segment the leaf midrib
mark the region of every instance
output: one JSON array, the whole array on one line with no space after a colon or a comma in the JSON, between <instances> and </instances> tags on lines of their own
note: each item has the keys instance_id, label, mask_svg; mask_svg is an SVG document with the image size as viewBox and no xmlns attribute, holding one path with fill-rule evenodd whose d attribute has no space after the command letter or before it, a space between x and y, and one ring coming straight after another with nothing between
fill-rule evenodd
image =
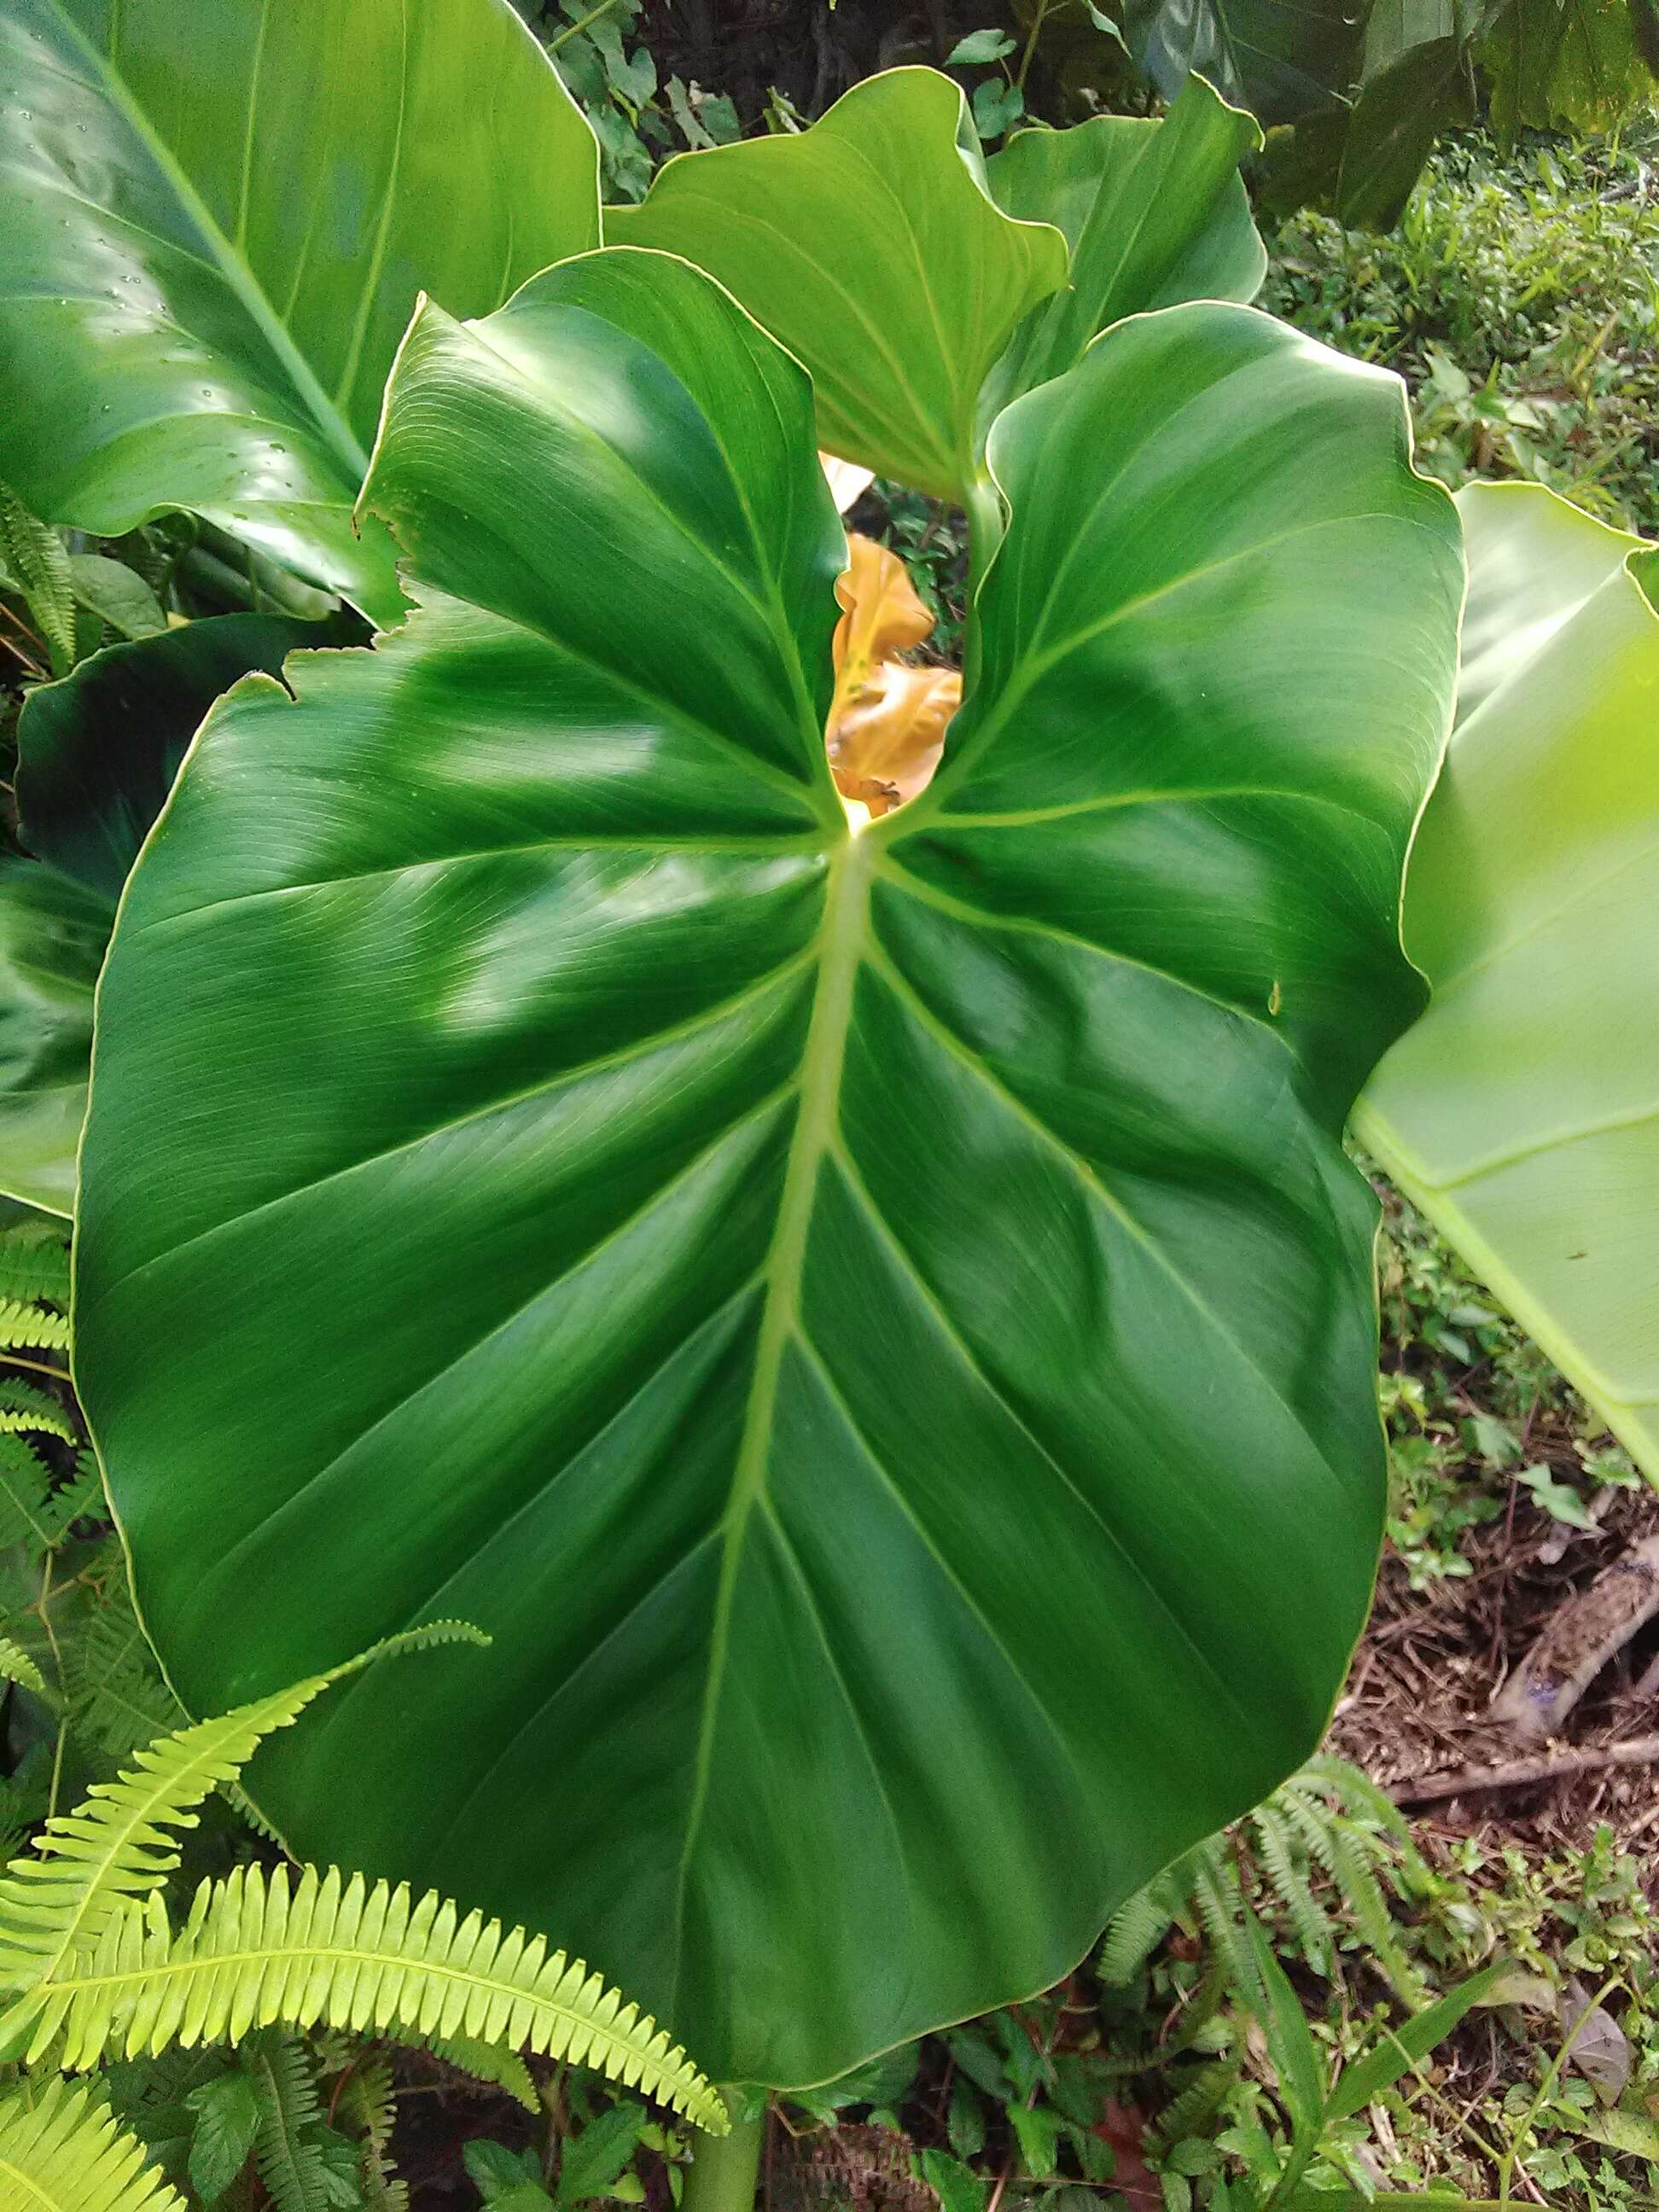
<instances>
[{"instance_id":1,"label":"leaf midrib","mask_svg":"<svg viewBox=\"0 0 1659 2212\"><path fill-rule=\"evenodd\" d=\"M252 319L290 380L295 395L308 410L356 489L367 473L368 458L347 421L330 398L249 264L243 261L172 151L157 131L112 57L103 54L66 14L62 0L50 0L66 40L81 53L177 196L213 258L212 264Z\"/></svg>"},{"instance_id":2,"label":"leaf midrib","mask_svg":"<svg viewBox=\"0 0 1659 2212\"><path fill-rule=\"evenodd\" d=\"M763 1273L765 1289L749 1394L721 1533L722 1553L711 1628L708 1661L684 1840L677 1876L675 1980L683 1970L686 1886L707 1807L736 1589L750 1516L766 1494L766 1479L784 1357L799 1328L800 1293L820 1170L838 1133L841 1087L858 973L865 955L870 894L878 848L874 838L853 835L833 854L818 939L819 972L802 1060L797 1119L783 1174L776 1222Z\"/></svg>"}]
</instances>

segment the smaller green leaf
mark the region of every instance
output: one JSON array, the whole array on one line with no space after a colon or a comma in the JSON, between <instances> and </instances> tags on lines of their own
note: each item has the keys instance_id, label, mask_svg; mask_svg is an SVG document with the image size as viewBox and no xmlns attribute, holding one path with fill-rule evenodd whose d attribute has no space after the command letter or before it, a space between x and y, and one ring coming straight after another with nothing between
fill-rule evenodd
<instances>
[{"instance_id":1,"label":"smaller green leaf","mask_svg":"<svg viewBox=\"0 0 1659 2212\"><path fill-rule=\"evenodd\" d=\"M969 32L958 40L947 58L947 66L974 66L994 64L1015 50L1017 41L1011 36L994 27Z\"/></svg>"},{"instance_id":2,"label":"smaller green leaf","mask_svg":"<svg viewBox=\"0 0 1659 2212\"><path fill-rule=\"evenodd\" d=\"M810 370L816 389L818 445L841 457L943 497L962 500L975 473L976 399L986 376L1029 309L1065 282L1066 242L1048 224L1012 219L988 192L981 150L958 84L933 70L905 67L860 82L805 131L678 155L663 166L641 206L605 210L606 243L655 247L683 257L713 276ZM1016 90L998 79L975 94L981 136L997 135L1023 112Z\"/></svg>"},{"instance_id":3,"label":"smaller green leaf","mask_svg":"<svg viewBox=\"0 0 1659 2212\"><path fill-rule=\"evenodd\" d=\"M976 2089L960 2072L952 2082L947 2119L947 2134L952 2150L964 2160L982 2151L986 2139L986 2123L983 2107Z\"/></svg>"},{"instance_id":4,"label":"smaller green leaf","mask_svg":"<svg viewBox=\"0 0 1659 2212\"><path fill-rule=\"evenodd\" d=\"M1536 1504L1560 1523L1583 1530L1594 1529L1598 1524L1579 1494L1570 1485L1559 1480L1548 1463L1538 1463L1520 1469L1516 1479L1530 1491Z\"/></svg>"},{"instance_id":5,"label":"smaller green leaf","mask_svg":"<svg viewBox=\"0 0 1659 2212\"><path fill-rule=\"evenodd\" d=\"M985 2212L987 2192L985 2185L963 2162L941 2151L929 2148L921 2152L915 2164L921 2179L933 2190L945 2212Z\"/></svg>"},{"instance_id":6,"label":"smaller green leaf","mask_svg":"<svg viewBox=\"0 0 1659 2212\"><path fill-rule=\"evenodd\" d=\"M168 627L167 617L153 591L140 575L122 562L97 554L70 555L69 569L76 604L92 612L121 637L131 641L165 631Z\"/></svg>"},{"instance_id":7,"label":"smaller green leaf","mask_svg":"<svg viewBox=\"0 0 1659 2212\"><path fill-rule=\"evenodd\" d=\"M1023 131L987 164L987 181L1000 206L1022 221L1051 222L1063 233L1073 254L1067 284L1028 318L993 377L983 411L994 412L1015 396L1070 368L1097 332L1128 314L1202 298L1249 301L1261 286L1267 262L1239 171L1240 161L1262 143L1255 118L1227 104L1202 78L1192 77L1162 121L1106 115L1067 130Z\"/></svg>"},{"instance_id":8,"label":"smaller green leaf","mask_svg":"<svg viewBox=\"0 0 1659 2212\"><path fill-rule=\"evenodd\" d=\"M975 125L981 140L989 141L1003 135L1024 116L1024 92L1018 86L992 78L981 83L975 91L972 102Z\"/></svg>"},{"instance_id":9,"label":"smaller green leaf","mask_svg":"<svg viewBox=\"0 0 1659 2212\"><path fill-rule=\"evenodd\" d=\"M197 2117L187 2161L191 2185L210 2205L229 2188L252 2156L260 2123L260 2106L252 2081L245 2070L236 2067L190 2092L185 2101Z\"/></svg>"},{"instance_id":10,"label":"smaller green leaf","mask_svg":"<svg viewBox=\"0 0 1659 2212\"><path fill-rule=\"evenodd\" d=\"M626 2101L607 2107L575 2134L566 2136L554 2203L559 2212L586 2202L612 2195L637 2148L649 2117L642 2105Z\"/></svg>"},{"instance_id":11,"label":"smaller green leaf","mask_svg":"<svg viewBox=\"0 0 1659 2212\"><path fill-rule=\"evenodd\" d=\"M489 2212L541 2212L554 2201L541 2185L539 2164L531 2151L514 2151L494 2140L472 2140L463 2147L463 2163Z\"/></svg>"},{"instance_id":12,"label":"smaller green leaf","mask_svg":"<svg viewBox=\"0 0 1659 2212\"><path fill-rule=\"evenodd\" d=\"M1468 1978L1386 2036L1362 2057L1342 2071L1325 2106L1327 2123L1348 2118L1363 2108L1446 2039L1469 2010L1482 2002L1504 1969L1496 1965Z\"/></svg>"},{"instance_id":13,"label":"smaller green leaf","mask_svg":"<svg viewBox=\"0 0 1659 2212\"><path fill-rule=\"evenodd\" d=\"M1058 2146L1064 2123L1062 2116L1051 2106L1041 2105L1030 2106L1016 2104L1007 2107L1008 2118L1018 2143L1022 2164L1030 2177L1041 2181L1050 2178L1056 2171Z\"/></svg>"},{"instance_id":14,"label":"smaller green leaf","mask_svg":"<svg viewBox=\"0 0 1659 2212\"><path fill-rule=\"evenodd\" d=\"M1243 1911L1253 1973L1241 1992L1261 2024L1295 2136L1304 2142L1317 2136L1325 2104L1325 2091L1319 2053L1300 2002L1247 1899Z\"/></svg>"},{"instance_id":15,"label":"smaller green leaf","mask_svg":"<svg viewBox=\"0 0 1659 2212\"><path fill-rule=\"evenodd\" d=\"M437 2057L481 2081L502 2089L532 2115L540 2115L542 2108L532 2078L520 2053L475 2039L458 2037L448 2039L424 2039L424 2046Z\"/></svg>"}]
</instances>

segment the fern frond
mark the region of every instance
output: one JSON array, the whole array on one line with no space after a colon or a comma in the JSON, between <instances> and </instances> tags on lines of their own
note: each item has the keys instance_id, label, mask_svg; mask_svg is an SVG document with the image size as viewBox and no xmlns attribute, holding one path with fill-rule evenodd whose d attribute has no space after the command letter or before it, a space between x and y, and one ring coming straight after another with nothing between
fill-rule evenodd
<instances>
[{"instance_id":1,"label":"fern frond","mask_svg":"<svg viewBox=\"0 0 1659 2212\"><path fill-rule=\"evenodd\" d=\"M125 1760L137 1750L186 1723L187 1717L161 1675L136 1615L123 1577L93 1605L83 1628L69 1650L65 1683L70 1724L79 1738L92 1741L112 1758Z\"/></svg>"},{"instance_id":2,"label":"fern frond","mask_svg":"<svg viewBox=\"0 0 1659 2212\"><path fill-rule=\"evenodd\" d=\"M1118 1988L1130 1982L1170 1928L1173 1916L1161 1903L1155 1885L1138 1892L1122 1905L1109 1922L1096 1961L1096 1971L1103 1984Z\"/></svg>"},{"instance_id":3,"label":"fern frond","mask_svg":"<svg viewBox=\"0 0 1659 2212\"><path fill-rule=\"evenodd\" d=\"M30 1224L0 1233L0 1299L52 1303L67 1308L70 1295L70 1267L68 1239L65 1227L44 1227Z\"/></svg>"},{"instance_id":4,"label":"fern frond","mask_svg":"<svg viewBox=\"0 0 1659 2212\"><path fill-rule=\"evenodd\" d=\"M90 1447L82 1447L77 1453L73 1473L69 1480L46 1500L46 1517L53 1544L63 1542L75 1522L81 1521L107 1521L111 1518L102 1477L96 1458Z\"/></svg>"},{"instance_id":5,"label":"fern frond","mask_svg":"<svg viewBox=\"0 0 1659 2212\"><path fill-rule=\"evenodd\" d=\"M408 1887L307 1867L293 1879L281 1865L269 1875L255 1863L199 1888L185 1928L172 1936L159 1895L143 1910L126 1904L107 1917L95 1954L67 1960L28 1993L35 2022L31 2057L65 2034L61 2063L71 2071L92 2066L112 2047L126 2056L240 2037L254 2027L309 2027L319 2023L362 2033L415 2029L424 2041L462 2036L593 2067L678 2109L706 2129L726 2131L722 2100L666 2033L580 1962L475 1912L466 1915L431 1891L415 1901Z\"/></svg>"},{"instance_id":6,"label":"fern frond","mask_svg":"<svg viewBox=\"0 0 1659 2212\"><path fill-rule=\"evenodd\" d=\"M1170 2146L1186 2138L1212 2134L1212 2124L1240 2077L1237 2062L1224 2058L1203 2066L1157 2117L1155 2126L1164 2143Z\"/></svg>"},{"instance_id":7,"label":"fern frond","mask_svg":"<svg viewBox=\"0 0 1659 2212\"><path fill-rule=\"evenodd\" d=\"M21 1376L0 1376L0 1432L46 1434L74 1445L79 1442L77 1433L62 1401L47 1391Z\"/></svg>"},{"instance_id":8,"label":"fern frond","mask_svg":"<svg viewBox=\"0 0 1659 2212\"><path fill-rule=\"evenodd\" d=\"M65 549L58 533L34 516L7 486L0 483L0 553L49 649L54 675L67 675L76 659L76 629L73 578Z\"/></svg>"},{"instance_id":9,"label":"fern frond","mask_svg":"<svg viewBox=\"0 0 1659 2212\"><path fill-rule=\"evenodd\" d=\"M216 1787L235 1781L264 1737L291 1724L321 1692L382 1656L460 1641L488 1642L475 1626L446 1619L387 1638L361 1656L290 1687L167 1735L136 1753L133 1764L112 1783L96 1783L74 1813L53 1817L36 1840L34 1856L17 1858L0 1878L0 1989L29 1992L64 1970L77 1951L94 1946L124 1899L153 1898L180 1860L167 1832L198 1826L197 1808ZM24 1996L0 2019L0 2052L38 2016L34 1997ZM30 2045L31 2058L39 2058L46 2045L38 2031Z\"/></svg>"},{"instance_id":10,"label":"fern frond","mask_svg":"<svg viewBox=\"0 0 1659 2212\"><path fill-rule=\"evenodd\" d=\"M1384 1894L1348 1823L1322 1803L1291 1789L1280 1793L1285 1813L1302 1835L1311 1857L1327 1871L1371 1954L1404 1997L1413 2005L1421 2005L1427 1998L1426 1984L1401 1950Z\"/></svg>"},{"instance_id":11,"label":"fern frond","mask_svg":"<svg viewBox=\"0 0 1659 2212\"><path fill-rule=\"evenodd\" d=\"M70 1325L68 1316L21 1299L0 1297L0 1355L6 1349L26 1350L67 1350L70 1341Z\"/></svg>"},{"instance_id":12,"label":"fern frond","mask_svg":"<svg viewBox=\"0 0 1659 2212\"><path fill-rule=\"evenodd\" d=\"M42 1694L46 1692L46 1683L35 1662L9 1638L0 1634L0 1678L8 1682L16 1683Z\"/></svg>"},{"instance_id":13,"label":"fern frond","mask_svg":"<svg viewBox=\"0 0 1659 2212\"><path fill-rule=\"evenodd\" d=\"M1194 1868L1191 1878L1191 1897L1201 1926L1217 1957L1224 1963L1228 1978L1235 1986L1248 1990L1255 1986L1256 1977L1255 1962L1241 1923L1243 1900L1237 1870L1218 1851Z\"/></svg>"},{"instance_id":14,"label":"fern frond","mask_svg":"<svg viewBox=\"0 0 1659 2212\"><path fill-rule=\"evenodd\" d=\"M1369 1819L1390 1839L1397 1856L1413 1876L1428 1884L1434 1881L1433 1873L1419 1846L1407 1819L1388 1795L1359 1767L1329 1753L1320 1753L1307 1763L1295 1779L1323 1789L1335 1797L1346 1810Z\"/></svg>"},{"instance_id":15,"label":"fern frond","mask_svg":"<svg viewBox=\"0 0 1659 2212\"><path fill-rule=\"evenodd\" d=\"M31 1855L15 1860L0 1878L0 1987L22 1991L64 1970L78 1949L94 1944L124 1899L156 1893L179 1861L167 1832L197 1826L197 1808L221 1783L234 1778L265 1735L290 1724L329 1682L317 1675L293 1688L177 1732L137 1754L134 1765L112 1783L94 1784L82 1807L49 1820ZM0 2048L17 2021L15 2006L0 2021Z\"/></svg>"},{"instance_id":16,"label":"fern frond","mask_svg":"<svg viewBox=\"0 0 1659 2212\"><path fill-rule=\"evenodd\" d=\"M76 1520L106 1517L106 1501L95 1461L88 1450L79 1452L70 1480L54 1489L55 1474L21 1432L0 1424L0 1549L24 1543L41 1553L62 1544Z\"/></svg>"},{"instance_id":17,"label":"fern frond","mask_svg":"<svg viewBox=\"0 0 1659 2212\"><path fill-rule=\"evenodd\" d=\"M522 2057L516 2051L465 2037L415 2039L416 2047L422 2048L481 2083L501 2089L532 2115L540 2115L542 2107L533 2079Z\"/></svg>"},{"instance_id":18,"label":"fern frond","mask_svg":"<svg viewBox=\"0 0 1659 2212\"><path fill-rule=\"evenodd\" d=\"M389 2148L396 2115L396 2093L391 2065L381 2058L359 2064L349 2075L339 2101L339 2112L354 2120L362 2131L362 2186L366 2201L374 2212L409 2212L409 2187L392 2169Z\"/></svg>"},{"instance_id":19,"label":"fern frond","mask_svg":"<svg viewBox=\"0 0 1659 2212\"><path fill-rule=\"evenodd\" d=\"M254 2163L276 2212L329 2212L330 2195L321 2145L312 2137L321 2116L313 2069L304 2050L287 2037L275 2035L253 2038L242 2054L259 2105L259 2126L254 2140Z\"/></svg>"},{"instance_id":20,"label":"fern frond","mask_svg":"<svg viewBox=\"0 0 1659 2212\"><path fill-rule=\"evenodd\" d=\"M185 2201L147 2160L143 2142L119 2127L111 2114L83 2087L53 2079L37 2097L13 2094L0 2103L0 2203L39 2212L187 2212Z\"/></svg>"},{"instance_id":21,"label":"fern frond","mask_svg":"<svg viewBox=\"0 0 1659 2212\"><path fill-rule=\"evenodd\" d=\"M1281 1792L1275 1792L1252 1816L1260 1853L1273 1894L1289 1913L1307 1963L1328 1979L1334 1978L1336 1969L1336 1933L1328 1913L1315 1894L1304 1867L1298 1864L1289 1824L1281 1805Z\"/></svg>"},{"instance_id":22,"label":"fern frond","mask_svg":"<svg viewBox=\"0 0 1659 2212\"><path fill-rule=\"evenodd\" d=\"M43 1551L52 1547L52 1516L46 1501L52 1474L32 1446L15 1432L0 1431L0 1548L27 1542Z\"/></svg>"}]
</instances>

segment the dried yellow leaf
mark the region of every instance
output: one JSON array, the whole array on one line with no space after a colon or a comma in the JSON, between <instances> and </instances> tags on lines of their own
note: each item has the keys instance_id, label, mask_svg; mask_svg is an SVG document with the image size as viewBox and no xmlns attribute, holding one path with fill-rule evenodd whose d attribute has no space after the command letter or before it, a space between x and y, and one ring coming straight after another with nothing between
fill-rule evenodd
<instances>
[{"instance_id":1,"label":"dried yellow leaf","mask_svg":"<svg viewBox=\"0 0 1659 2212\"><path fill-rule=\"evenodd\" d=\"M826 733L829 757L842 797L861 800L874 816L882 814L925 787L940 757L945 728L961 700L961 677L951 668L909 666L893 657L925 641L934 619L917 593L901 558L874 541L855 533L848 537L849 566L835 587L843 612L832 643L837 683Z\"/></svg>"}]
</instances>

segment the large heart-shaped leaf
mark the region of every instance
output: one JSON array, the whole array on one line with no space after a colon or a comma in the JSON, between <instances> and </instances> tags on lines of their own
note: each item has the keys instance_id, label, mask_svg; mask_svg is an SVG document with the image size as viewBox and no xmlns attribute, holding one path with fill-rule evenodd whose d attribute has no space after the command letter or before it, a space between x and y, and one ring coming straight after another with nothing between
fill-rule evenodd
<instances>
[{"instance_id":1,"label":"large heart-shaped leaf","mask_svg":"<svg viewBox=\"0 0 1659 2212\"><path fill-rule=\"evenodd\" d=\"M836 454L942 496L962 500L976 472L975 420L980 386L1028 310L1065 281L1066 241L1050 223L1012 220L990 195L977 136L958 86L935 70L908 67L859 83L805 132L683 154L664 166L642 205L605 210L606 241L673 251L716 276L811 372L817 390L820 442Z\"/></svg>"},{"instance_id":2,"label":"large heart-shaped leaf","mask_svg":"<svg viewBox=\"0 0 1659 2212\"><path fill-rule=\"evenodd\" d=\"M404 344L367 496L407 548L421 605L375 653L298 658L282 687L252 678L209 716L130 884L103 985L78 1242L77 1373L131 1541L143 1613L185 1700L219 1705L434 1611L477 1620L493 1648L423 1675L420 1698L367 1679L271 1754L255 1795L304 1850L452 1886L514 1918L558 1925L732 2076L801 2084L1066 1970L1120 1899L1293 1766L1318 1737L1367 1603L1382 1504L1370 1194L1340 1150L1352 1094L1423 996L1397 941L1402 854L1448 722L1462 566L1450 501L1411 471L1400 386L1244 308L1199 304L1130 321L1000 421L989 449L1012 517L978 605L982 677L922 798L852 835L823 757L842 534L817 460L808 380L719 289L678 259L627 251L563 264L478 326L423 310Z\"/></svg>"},{"instance_id":3,"label":"large heart-shaped leaf","mask_svg":"<svg viewBox=\"0 0 1659 2212\"><path fill-rule=\"evenodd\" d=\"M113 535L170 507L205 515L383 618L399 608L390 545L378 528L356 536L350 519L392 353L422 288L465 314L488 310L538 267L598 242L597 148L586 125L506 0L313 0L304 8L252 0L10 0L0 15L0 473L47 520Z\"/></svg>"},{"instance_id":4,"label":"large heart-shaped leaf","mask_svg":"<svg viewBox=\"0 0 1659 2212\"><path fill-rule=\"evenodd\" d=\"M1431 1008L1387 1057L1368 1086L1355 1126L1366 1143L1659 1481L1659 618L1632 570L1640 542L1595 522L1539 486L1475 486L1459 495L1469 542L1471 580L1460 724L1412 856L1407 903L1407 945L1435 987Z\"/></svg>"},{"instance_id":5,"label":"large heart-shaped leaf","mask_svg":"<svg viewBox=\"0 0 1659 2212\"><path fill-rule=\"evenodd\" d=\"M0 863L0 1191L52 1212L70 1212L75 1195L76 1151L84 1115L92 1032L93 994L123 884L194 732L215 699L252 667L276 671L294 648L337 641L337 627L274 616L244 615L205 620L90 656L67 678L30 692L19 720L16 790L21 840L37 861L13 856Z\"/></svg>"},{"instance_id":6,"label":"large heart-shaped leaf","mask_svg":"<svg viewBox=\"0 0 1659 2212\"><path fill-rule=\"evenodd\" d=\"M1251 298L1266 267L1237 166L1261 137L1255 124L1194 79L1163 122L1103 117L1068 131L1023 131L987 163L958 88L933 70L904 68L860 83L804 135L708 149L670 161L641 207L606 210L606 240L675 251L716 276L814 374L823 442L839 454L945 497L964 500L979 473L985 425L1009 398L1070 367L1098 330L1129 313L1194 298Z\"/></svg>"},{"instance_id":7,"label":"large heart-shaped leaf","mask_svg":"<svg viewBox=\"0 0 1659 2212\"><path fill-rule=\"evenodd\" d=\"M1127 314L1200 298L1249 301L1260 288L1267 264L1237 165L1262 143L1254 118L1229 106L1201 78L1191 77L1161 121L1104 115L1069 130L1021 131L986 167L994 197L1012 216L1056 224L1066 238L1073 257L1066 288L1029 316L993 380L1000 401L1069 368L1097 332Z\"/></svg>"}]
</instances>

